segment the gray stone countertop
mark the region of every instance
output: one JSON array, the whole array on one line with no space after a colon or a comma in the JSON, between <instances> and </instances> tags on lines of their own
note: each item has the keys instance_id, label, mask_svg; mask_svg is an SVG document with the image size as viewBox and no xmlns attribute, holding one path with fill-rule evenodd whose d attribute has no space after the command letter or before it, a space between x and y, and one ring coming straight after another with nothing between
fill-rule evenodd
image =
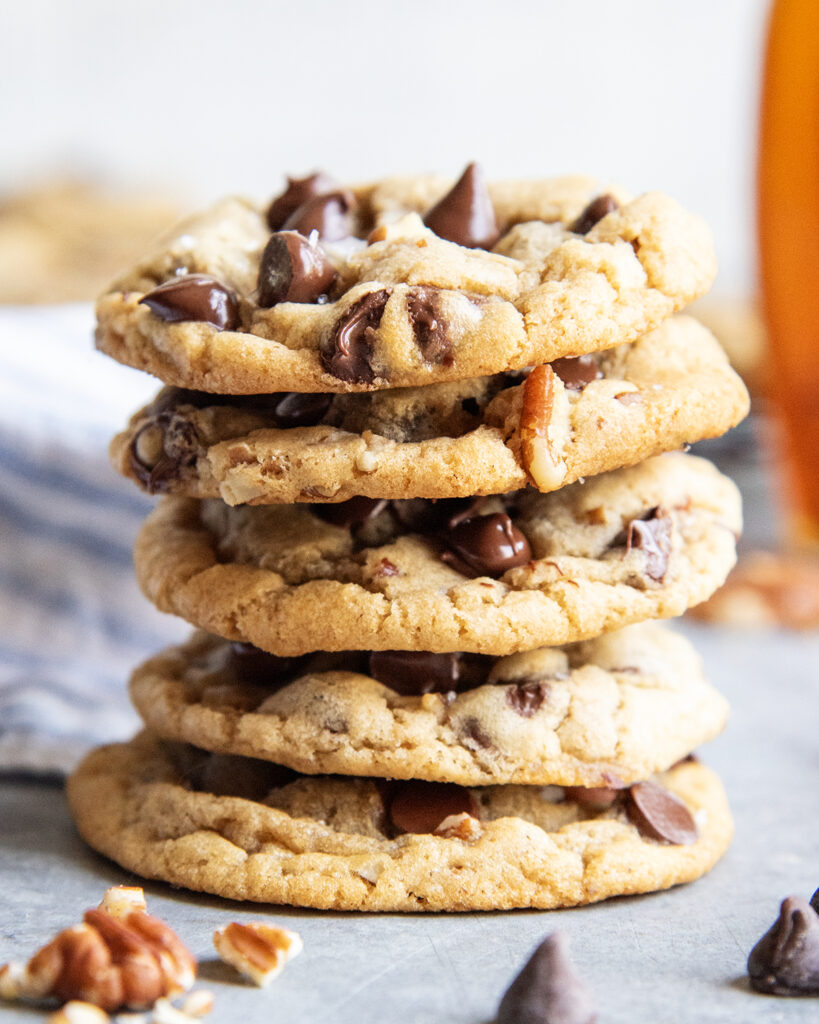
<instances>
[{"instance_id":1,"label":"gray stone countertop","mask_svg":"<svg viewBox=\"0 0 819 1024\"><path fill-rule=\"evenodd\" d=\"M209 1021L363 1024L483 1024L492 1019L500 995L533 946L545 935L558 928L569 934L576 965L597 996L600 1024L681 1024L685 1022L819 1022L819 999L783 999L750 993L743 973L749 948L774 920L781 898L792 893L808 897L819 884L819 676L819 637L768 632L733 632L688 624L684 627L701 650L712 681L729 697L734 711L726 733L703 751L703 759L722 773L735 813L738 834L725 859L704 880L660 894L620 899L568 911L419 916L338 914L248 906L174 890L162 884L146 884L150 910L171 923L201 960L200 985L213 990L217 1002ZM0 779L0 962L26 956L98 902L106 886L138 880L85 848L72 827L60 787L28 781ZM260 917L295 928L304 938L305 950L266 991L237 983L215 959L210 937L214 929L230 921ZM41 1011L4 1004L0 1019L30 1024L44 1017Z\"/></svg>"}]
</instances>

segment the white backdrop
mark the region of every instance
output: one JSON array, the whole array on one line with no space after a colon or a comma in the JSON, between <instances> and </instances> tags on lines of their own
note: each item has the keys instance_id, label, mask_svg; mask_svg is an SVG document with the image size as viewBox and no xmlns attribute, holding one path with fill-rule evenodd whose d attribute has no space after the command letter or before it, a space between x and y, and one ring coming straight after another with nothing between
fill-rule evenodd
<instances>
[{"instance_id":1,"label":"white backdrop","mask_svg":"<svg viewBox=\"0 0 819 1024\"><path fill-rule=\"evenodd\" d=\"M619 181L635 191L661 187L707 217L716 233L722 268L718 290L749 291L754 275L752 196L759 67L767 0L420 0L402 4L364 0L282 3L269 0L141 0L137 4L110 0L0 0L0 189L67 167L127 185L168 184L197 201L231 190L266 196L278 189L284 172L303 173L319 166L343 178L360 180L402 170L458 171L476 157L493 177L586 171Z\"/></svg>"}]
</instances>

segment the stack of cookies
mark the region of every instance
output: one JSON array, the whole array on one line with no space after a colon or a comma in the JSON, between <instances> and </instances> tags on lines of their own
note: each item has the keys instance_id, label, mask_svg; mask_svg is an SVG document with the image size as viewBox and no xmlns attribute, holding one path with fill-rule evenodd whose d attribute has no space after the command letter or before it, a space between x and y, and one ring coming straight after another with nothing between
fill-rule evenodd
<instances>
[{"instance_id":1,"label":"stack of cookies","mask_svg":"<svg viewBox=\"0 0 819 1024\"><path fill-rule=\"evenodd\" d=\"M716 269L708 228L661 193L632 198L586 177L489 185L473 164L457 182L418 176L348 190L320 173L294 181L266 207L231 198L188 222L99 301L98 346L114 358L158 376L167 385L112 443L113 464L149 493L164 495L138 539L134 558L141 587L156 606L199 627L186 644L159 654L134 672L130 694L147 727L134 741L93 751L70 780L69 796L80 830L91 845L140 875L236 899L350 910L462 910L568 906L695 879L713 865L731 841L731 818L720 781L690 753L724 727L727 703L707 682L689 642L653 621L677 615L714 593L733 563L741 519L738 491L710 463L678 450L731 428L747 411L746 391L708 330L678 311L708 290Z\"/></svg>"}]
</instances>

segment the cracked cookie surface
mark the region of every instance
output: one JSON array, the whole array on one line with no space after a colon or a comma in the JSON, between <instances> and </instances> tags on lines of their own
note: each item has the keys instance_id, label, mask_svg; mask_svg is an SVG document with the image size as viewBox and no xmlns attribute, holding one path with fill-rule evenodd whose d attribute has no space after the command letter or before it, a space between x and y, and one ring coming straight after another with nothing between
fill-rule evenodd
<instances>
[{"instance_id":1,"label":"cracked cookie surface","mask_svg":"<svg viewBox=\"0 0 819 1024\"><path fill-rule=\"evenodd\" d=\"M300 291L296 299L269 303L270 230L264 208L240 199L228 199L181 225L157 251L119 279L97 304L97 346L120 361L149 372L171 385L223 394L365 391L471 378L604 349L636 339L707 291L717 271L711 237L704 223L658 192L631 199L618 192L613 207L589 227L578 222L604 187L586 177L505 183L488 186L500 237L491 250L464 246L434 233L423 220L452 183L440 178L392 179L344 192L344 202L354 205L347 238L301 238L305 262L330 267L333 283L311 302ZM191 283L180 311L158 315L167 298L151 299L158 286L172 284L178 294L180 281ZM207 296L203 276L217 284ZM308 234L313 223L303 220L298 226ZM278 284L283 274L277 264L273 278Z\"/></svg>"},{"instance_id":2,"label":"cracked cookie surface","mask_svg":"<svg viewBox=\"0 0 819 1024\"><path fill-rule=\"evenodd\" d=\"M647 837L619 801L605 810L594 810L555 787L493 786L478 791L444 786L436 815L426 789L422 789L423 806L403 806L400 823L394 796L376 781L327 777L266 780L259 761L229 768L235 779L226 785L223 771L211 771L206 754L166 746L147 733L129 742L92 751L68 781L68 799L80 833L92 847L139 875L234 899L343 910L390 911L454 911L568 907L616 896L657 890L697 878L712 867L729 845L734 826L718 776L699 763L684 762L653 781L684 804L696 825L684 846ZM470 810L449 818L449 811L462 805ZM396 783L404 787L431 787L432 783Z\"/></svg>"},{"instance_id":3,"label":"cracked cookie surface","mask_svg":"<svg viewBox=\"0 0 819 1024\"><path fill-rule=\"evenodd\" d=\"M727 716L728 704L704 679L700 660L688 641L655 623L644 623L566 648L543 648L503 658L397 653L382 658L361 651L282 660L200 633L181 646L167 649L138 668L131 679L131 698L147 725L163 738L189 742L207 750L270 760L301 772L418 779L474 785L515 783L605 787L617 780L627 784L666 769L721 731Z\"/></svg>"},{"instance_id":4,"label":"cracked cookie surface","mask_svg":"<svg viewBox=\"0 0 819 1024\"><path fill-rule=\"evenodd\" d=\"M649 618L673 617L706 598L723 582L735 559L735 542L741 528L740 498L734 485L705 460L673 452L545 495L530 489L504 496L447 502L355 500L337 505L228 506L221 502L165 497L145 523L135 546L135 567L144 593L159 607L224 638L248 642L277 655L297 655L313 650L338 651L355 647L374 650L470 651L497 655L579 640Z\"/></svg>"},{"instance_id":5,"label":"cracked cookie surface","mask_svg":"<svg viewBox=\"0 0 819 1024\"><path fill-rule=\"evenodd\" d=\"M556 364L549 406L535 417L523 411L529 385L508 374L431 386L351 395L285 394L239 399L168 389L132 417L129 427L112 441L111 456L115 468L151 493L169 493L198 498L220 497L230 505L345 500L356 495L440 498L499 493L525 486L530 479L521 430L534 426L548 432L550 468L536 483L544 492L727 431L747 413L747 393L715 339L693 319L683 316L670 320L637 341L595 355Z\"/></svg>"}]
</instances>

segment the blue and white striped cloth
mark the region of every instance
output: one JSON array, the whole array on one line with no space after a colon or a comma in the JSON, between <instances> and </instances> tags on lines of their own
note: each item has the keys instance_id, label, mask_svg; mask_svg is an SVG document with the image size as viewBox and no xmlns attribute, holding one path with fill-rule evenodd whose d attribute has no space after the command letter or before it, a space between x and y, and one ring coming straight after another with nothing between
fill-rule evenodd
<instances>
[{"instance_id":1,"label":"blue and white striped cloth","mask_svg":"<svg viewBox=\"0 0 819 1024\"><path fill-rule=\"evenodd\" d=\"M110 438L159 386L154 379L116 364L92 349L93 312L87 304L50 307L0 308L0 771L67 772L88 746L129 736L138 724L126 696L127 675L140 659L185 635L186 626L155 611L140 594L133 575L131 549L137 529L152 505L131 483L118 477L108 464L107 447Z\"/></svg>"}]
</instances>

